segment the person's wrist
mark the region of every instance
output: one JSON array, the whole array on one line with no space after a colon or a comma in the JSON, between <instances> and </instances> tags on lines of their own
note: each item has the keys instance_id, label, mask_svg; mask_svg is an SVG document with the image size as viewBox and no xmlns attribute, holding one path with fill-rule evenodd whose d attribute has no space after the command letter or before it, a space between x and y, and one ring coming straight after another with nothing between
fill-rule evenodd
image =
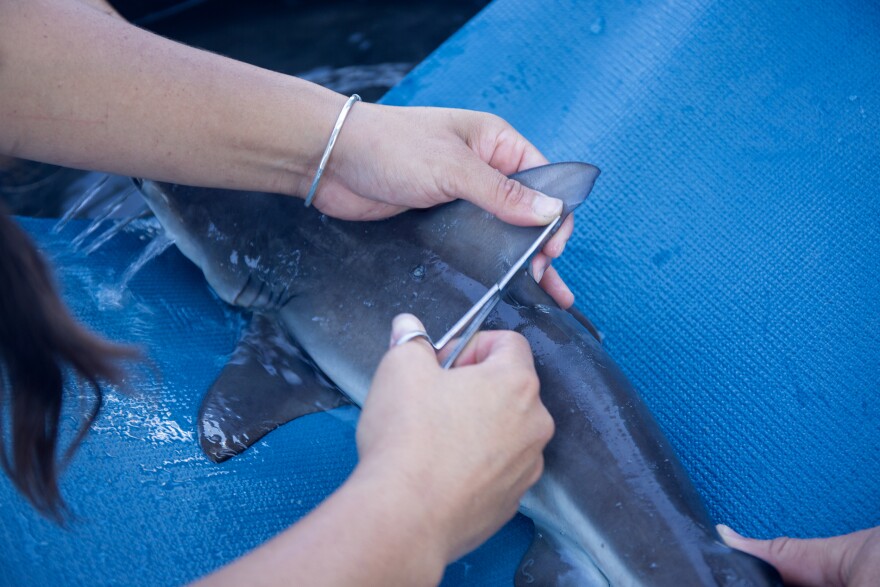
<instances>
[{"instance_id":1,"label":"person's wrist","mask_svg":"<svg viewBox=\"0 0 880 587\"><path fill-rule=\"evenodd\" d=\"M297 197L305 198L311 184L337 117L348 97L312 83L293 78L287 78L293 82L281 109L287 114L262 135L261 141L269 146L271 171L266 176L263 190Z\"/></svg>"},{"instance_id":2,"label":"person's wrist","mask_svg":"<svg viewBox=\"0 0 880 587\"><path fill-rule=\"evenodd\" d=\"M361 97L357 94L352 94L347 100L343 106L336 120L325 147L323 151L313 179L305 198L305 207L311 206L317 194L317 190L339 136L346 119L354 104L361 101Z\"/></svg>"},{"instance_id":3,"label":"person's wrist","mask_svg":"<svg viewBox=\"0 0 880 587\"><path fill-rule=\"evenodd\" d=\"M325 178L338 182L350 188L358 175L364 173L367 165L381 156L384 141L392 140L393 130L387 127L387 123L383 126L383 112L389 107L361 101L352 107L346 119L325 172Z\"/></svg>"},{"instance_id":4,"label":"person's wrist","mask_svg":"<svg viewBox=\"0 0 880 587\"><path fill-rule=\"evenodd\" d=\"M397 548L408 552L407 558L416 562L420 576L438 583L447 564L451 563L452 553L455 547L444 522L449 516L442 514L443 510L430 493L425 491L416 475L411 475L406 465L394 464L400 460L392 457L381 462L369 459L360 462L349 480L353 488L363 493L377 509L376 514L381 516L385 524L397 532Z\"/></svg>"}]
</instances>

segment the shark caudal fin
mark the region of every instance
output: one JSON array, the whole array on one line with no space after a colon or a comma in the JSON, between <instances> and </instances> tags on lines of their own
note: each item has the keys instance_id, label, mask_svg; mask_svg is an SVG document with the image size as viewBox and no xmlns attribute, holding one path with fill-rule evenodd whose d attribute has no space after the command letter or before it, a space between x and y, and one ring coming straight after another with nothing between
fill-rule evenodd
<instances>
[{"instance_id":1,"label":"shark caudal fin","mask_svg":"<svg viewBox=\"0 0 880 587\"><path fill-rule=\"evenodd\" d=\"M221 462L244 451L269 432L286 423L301 416L338 407L349 403L333 384L320 375L304 354L290 340L274 319L260 314L256 314L244 332L229 361L203 399L198 418L198 429L200 444L207 456L216 462Z\"/></svg>"}]
</instances>

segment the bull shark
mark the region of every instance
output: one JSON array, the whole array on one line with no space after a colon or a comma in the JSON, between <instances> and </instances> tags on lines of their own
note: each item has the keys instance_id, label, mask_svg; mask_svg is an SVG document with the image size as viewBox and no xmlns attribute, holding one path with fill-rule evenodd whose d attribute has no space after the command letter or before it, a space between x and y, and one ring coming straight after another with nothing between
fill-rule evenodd
<instances>
[{"instance_id":1,"label":"bull shark","mask_svg":"<svg viewBox=\"0 0 880 587\"><path fill-rule=\"evenodd\" d=\"M137 181L146 201L179 249L202 270L209 284L223 301L254 313L227 365L205 396L198 419L201 447L216 462L240 453L272 429L302 415L350 403L363 405L374 371L385 351L391 318L404 311L417 315L433 335L444 333L517 260L540 233L543 227L512 227L463 199L426 210L413 210L379 222L349 222L332 219L290 197ZM535 522L535 538L514 575L514 585L641 585L664 586L704 585L751 586L782 584L774 568L758 559L725 546L721 541L697 493L666 438L623 373L605 351L594 327L581 312L562 310L526 271L521 271L487 321L486 328L515 330L527 337L533 351L543 401L555 420L556 432L545 451L545 473L521 500L520 511ZM563 200L566 216L586 199L600 171L590 164L571 162L543 166L510 176L531 188Z\"/></svg>"}]
</instances>

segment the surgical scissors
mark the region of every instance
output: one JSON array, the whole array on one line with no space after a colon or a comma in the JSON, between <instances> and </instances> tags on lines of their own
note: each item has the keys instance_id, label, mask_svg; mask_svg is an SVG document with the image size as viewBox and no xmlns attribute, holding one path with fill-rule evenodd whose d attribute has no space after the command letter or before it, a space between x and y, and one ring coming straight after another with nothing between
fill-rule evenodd
<instances>
[{"instance_id":1,"label":"surgical scissors","mask_svg":"<svg viewBox=\"0 0 880 587\"><path fill-rule=\"evenodd\" d=\"M441 363L442 368L448 369L460 355L492 311L500 301L504 291L519 271L523 269L532 257L545 243L560 224L563 217L557 216L551 223L547 225L540 235L511 267L503 277L491 287L485 293L455 324L446 334L435 343L425 331L416 331L406 334L397 341L396 346L417 338L424 338L439 353L455 340L455 345Z\"/></svg>"}]
</instances>

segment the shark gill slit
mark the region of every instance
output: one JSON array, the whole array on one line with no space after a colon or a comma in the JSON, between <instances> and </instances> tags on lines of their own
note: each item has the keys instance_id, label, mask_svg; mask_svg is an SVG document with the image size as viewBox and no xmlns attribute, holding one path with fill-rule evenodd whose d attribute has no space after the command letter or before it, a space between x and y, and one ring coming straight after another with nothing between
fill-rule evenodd
<instances>
[{"instance_id":1,"label":"shark gill slit","mask_svg":"<svg viewBox=\"0 0 880 587\"><path fill-rule=\"evenodd\" d=\"M240 299L241 297L251 284L252 276L249 272L247 279L244 284L240 290L234 298L232 303L235 305L239 305Z\"/></svg>"}]
</instances>

